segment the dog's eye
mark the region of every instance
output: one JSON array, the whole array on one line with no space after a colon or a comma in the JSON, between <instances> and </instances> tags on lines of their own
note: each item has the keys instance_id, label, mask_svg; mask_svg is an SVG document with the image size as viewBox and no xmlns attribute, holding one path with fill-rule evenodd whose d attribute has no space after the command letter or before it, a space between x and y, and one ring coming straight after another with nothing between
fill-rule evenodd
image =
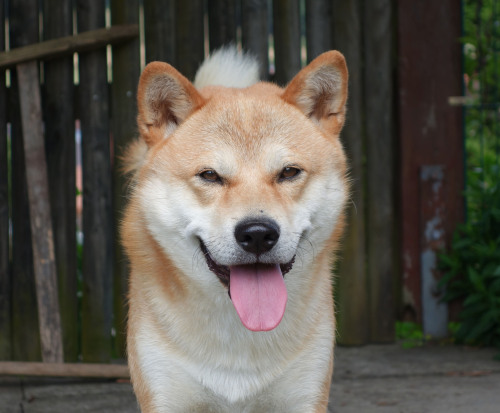
<instances>
[{"instance_id":1,"label":"dog's eye","mask_svg":"<svg viewBox=\"0 0 500 413\"><path fill-rule=\"evenodd\" d=\"M220 177L215 170L208 169L203 171L198 174L198 176L204 180L210 182L214 182L221 183L222 181Z\"/></svg>"},{"instance_id":2,"label":"dog's eye","mask_svg":"<svg viewBox=\"0 0 500 413\"><path fill-rule=\"evenodd\" d=\"M301 170L295 167L285 167L281 172L279 179L280 181L285 180L291 179L297 176L301 173Z\"/></svg>"}]
</instances>

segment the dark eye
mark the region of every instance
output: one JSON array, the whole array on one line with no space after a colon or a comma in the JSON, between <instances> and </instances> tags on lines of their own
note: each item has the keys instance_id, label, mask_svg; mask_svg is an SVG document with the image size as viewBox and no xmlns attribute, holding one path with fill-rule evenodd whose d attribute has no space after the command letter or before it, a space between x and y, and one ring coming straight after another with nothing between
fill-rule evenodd
<instances>
[{"instance_id":1,"label":"dark eye","mask_svg":"<svg viewBox=\"0 0 500 413\"><path fill-rule=\"evenodd\" d=\"M291 179L297 176L301 173L301 170L295 167L285 167L282 171L279 177L279 181Z\"/></svg>"},{"instance_id":2,"label":"dark eye","mask_svg":"<svg viewBox=\"0 0 500 413\"><path fill-rule=\"evenodd\" d=\"M216 171L210 169L202 171L198 175L204 180L210 182L222 183L222 181L220 177L217 173Z\"/></svg>"}]
</instances>

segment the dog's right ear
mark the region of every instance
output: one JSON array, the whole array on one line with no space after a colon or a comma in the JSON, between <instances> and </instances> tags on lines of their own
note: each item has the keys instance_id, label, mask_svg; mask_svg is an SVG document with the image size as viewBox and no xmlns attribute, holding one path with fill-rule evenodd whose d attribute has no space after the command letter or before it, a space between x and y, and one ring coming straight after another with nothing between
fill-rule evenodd
<instances>
[{"instance_id":1,"label":"dog's right ear","mask_svg":"<svg viewBox=\"0 0 500 413\"><path fill-rule=\"evenodd\" d=\"M204 104L204 100L189 80L187 79L169 64L161 62L152 62L146 66L140 78L137 95L138 103L138 125L140 133L148 146L152 146L161 140L169 136L187 117Z\"/></svg>"}]
</instances>

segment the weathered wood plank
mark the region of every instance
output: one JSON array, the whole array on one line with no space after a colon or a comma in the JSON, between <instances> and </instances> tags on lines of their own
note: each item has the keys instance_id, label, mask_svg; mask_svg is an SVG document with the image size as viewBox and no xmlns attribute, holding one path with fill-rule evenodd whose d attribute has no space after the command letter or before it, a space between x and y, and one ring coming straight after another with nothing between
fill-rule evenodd
<instances>
[{"instance_id":1,"label":"weathered wood plank","mask_svg":"<svg viewBox=\"0 0 500 413\"><path fill-rule=\"evenodd\" d=\"M397 282L396 267L398 259L395 241L396 227L395 186L396 148L394 132L395 123L393 101L393 87L394 47L395 41L393 33L392 0L373 0L364 2L364 100L365 108L367 203L366 201L367 224L366 234L368 259L367 272L370 288L369 297L370 341L380 343L395 341L395 294Z\"/></svg>"},{"instance_id":2,"label":"weathered wood plank","mask_svg":"<svg viewBox=\"0 0 500 413\"><path fill-rule=\"evenodd\" d=\"M185 76L192 81L195 74L204 57L204 0L198 0L187 1L183 0L175 0L176 32L175 37L176 45L175 49L176 53L176 68Z\"/></svg>"},{"instance_id":3,"label":"weathered wood plank","mask_svg":"<svg viewBox=\"0 0 500 413\"><path fill-rule=\"evenodd\" d=\"M136 103L136 92L140 71L140 47L139 38L126 44L113 47L113 81L111 89L113 152L113 201L115 241L114 246L114 325L116 333L115 341L115 352L120 357L126 357L126 331L128 284L128 268L125 256L119 242L119 230L126 199L127 182L123 176L123 168L122 161L125 150L137 134L136 119L137 110ZM112 24L138 23L139 19L139 0L124 2L120 0L111 1Z\"/></svg>"},{"instance_id":4,"label":"weathered wood plank","mask_svg":"<svg viewBox=\"0 0 500 413\"><path fill-rule=\"evenodd\" d=\"M48 363L26 362L0 362L0 375L30 376L61 377L74 377L103 378L121 378L128 379L130 376L127 365L111 364L77 363Z\"/></svg>"},{"instance_id":5,"label":"weathered wood plank","mask_svg":"<svg viewBox=\"0 0 500 413\"><path fill-rule=\"evenodd\" d=\"M218 49L220 47L231 43L236 45L236 3L232 0L208 0L209 40L210 50Z\"/></svg>"},{"instance_id":6,"label":"weathered wood plank","mask_svg":"<svg viewBox=\"0 0 500 413\"><path fill-rule=\"evenodd\" d=\"M11 67L29 61L39 59L51 59L63 56L71 55L76 52L83 52L105 46L108 44L114 44L126 41L137 37L139 33L138 25L125 25L108 28L103 28L72 36L64 37L43 42L36 42L27 46L17 48L6 52L0 53L0 67Z\"/></svg>"},{"instance_id":7,"label":"weathered wood plank","mask_svg":"<svg viewBox=\"0 0 500 413\"><path fill-rule=\"evenodd\" d=\"M64 360L68 362L77 360L79 355L78 328L78 318L76 236L76 195L75 126L74 103L73 66L72 56L47 61L44 65L44 92L42 96L43 102L45 133L45 144L49 185L51 212L54 234L54 245L56 262L61 320L63 335ZM45 0L43 17L44 21L44 39L54 39L72 34L72 0Z\"/></svg>"},{"instance_id":8,"label":"weathered wood plank","mask_svg":"<svg viewBox=\"0 0 500 413\"><path fill-rule=\"evenodd\" d=\"M33 253L40 333L42 348L42 361L47 362L63 362L62 332L61 327L54 249L52 224L49 198L47 168L46 163L43 130L41 101L37 61L17 65L17 71L19 82L23 138L26 166L26 175L28 190Z\"/></svg>"},{"instance_id":9,"label":"weathered wood plank","mask_svg":"<svg viewBox=\"0 0 500 413\"><path fill-rule=\"evenodd\" d=\"M343 248L336 285L338 297L337 305L339 342L346 345L360 345L368 342L369 335L368 308L368 282L366 274L365 231L365 211L363 151L363 91L362 30L361 0L345 1L335 1L334 5L333 26L333 46L345 55L349 72L349 91L347 121L341 135L341 139L347 151L350 167L350 176L352 180L351 199L351 204L348 209L347 232L343 244Z\"/></svg>"},{"instance_id":10,"label":"weathered wood plank","mask_svg":"<svg viewBox=\"0 0 500 413\"><path fill-rule=\"evenodd\" d=\"M80 54L80 66L79 111L81 123L82 141L83 212L83 231L84 235L83 258L82 337L82 356L84 361L95 362L108 362L111 354L113 248L112 184L109 117L110 119L107 75L106 50L99 50ZM77 1L77 22L79 31L94 30L105 26L105 0Z\"/></svg>"},{"instance_id":11,"label":"weathered wood plank","mask_svg":"<svg viewBox=\"0 0 500 413\"><path fill-rule=\"evenodd\" d=\"M300 49L300 25L299 0L273 0L273 7L274 46L275 58L275 72L274 81L280 85L286 85L301 68Z\"/></svg>"},{"instance_id":12,"label":"weathered wood plank","mask_svg":"<svg viewBox=\"0 0 500 413\"><path fill-rule=\"evenodd\" d=\"M241 0L242 44L244 50L250 52L257 57L260 65L260 78L266 81L269 77L269 52L268 48L269 40L269 13L267 0Z\"/></svg>"},{"instance_id":13,"label":"weathered wood plank","mask_svg":"<svg viewBox=\"0 0 500 413\"><path fill-rule=\"evenodd\" d=\"M308 63L309 62L322 53L331 49L332 47L332 22L333 4L331 0L313 0L305 2L306 8L306 34L307 56Z\"/></svg>"},{"instance_id":14,"label":"weathered wood plank","mask_svg":"<svg viewBox=\"0 0 500 413\"><path fill-rule=\"evenodd\" d=\"M175 15L175 0L143 0L144 14L145 37L146 59L146 63L153 61L164 61L176 66L175 57L176 57L175 46L176 48L175 35L176 20Z\"/></svg>"},{"instance_id":15,"label":"weathered wood plank","mask_svg":"<svg viewBox=\"0 0 500 413\"><path fill-rule=\"evenodd\" d=\"M6 95L7 91L5 79L5 71L0 69L0 360L9 360L11 356L11 279L9 249L10 249L9 230L9 188L8 153L7 128L7 116ZM4 50L5 40L5 34L4 21L5 23L4 7L0 7L0 51Z\"/></svg>"},{"instance_id":16,"label":"weathered wood plank","mask_svg":"<svg viewBox=\"0 0 500 413\"><path fill-rule=\"evenodd\" d=\"M41 356L39 334L33 333L39 331L33 267L33 258L31 244L31 235L24 154L17 74L15 70L11 72L11 83L8 105L12 136L12 260L12 357L16 360L32 361L39 360ZM38 2L34 0L20 0L10 3L9 9L10 47L15 48L38 42Z\"/></svg>"}]
</instances>

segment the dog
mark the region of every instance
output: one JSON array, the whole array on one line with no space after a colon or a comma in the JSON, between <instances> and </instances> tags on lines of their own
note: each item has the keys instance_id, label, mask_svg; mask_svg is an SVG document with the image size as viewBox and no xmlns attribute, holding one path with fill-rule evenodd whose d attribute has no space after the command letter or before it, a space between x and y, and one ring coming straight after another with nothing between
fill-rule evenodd
<instances>
[{"instance_id":1,"label":"dog","mask_svg":"<svg viewBox=\"0 0 500 413\"><path fill-rule=\"evenodd\" d=\"M344 228L344 210L349 191L346 158L339 137L345 119L348 82L348 73L344 57L337 50L323 53L302 69L285 88L258 80L258 65L250 55L238 54L235 48L224 48L207 59L200 68L193 84L166 62L148 63L140 78L137 95L139 138L125 155L131 182L122 227L122 240L130 265L129 315L127 337L128 360L134 391L143 413L176 412L326 412L332 372L335 329L331 266Z\"/></svg>"}]
</instances>

